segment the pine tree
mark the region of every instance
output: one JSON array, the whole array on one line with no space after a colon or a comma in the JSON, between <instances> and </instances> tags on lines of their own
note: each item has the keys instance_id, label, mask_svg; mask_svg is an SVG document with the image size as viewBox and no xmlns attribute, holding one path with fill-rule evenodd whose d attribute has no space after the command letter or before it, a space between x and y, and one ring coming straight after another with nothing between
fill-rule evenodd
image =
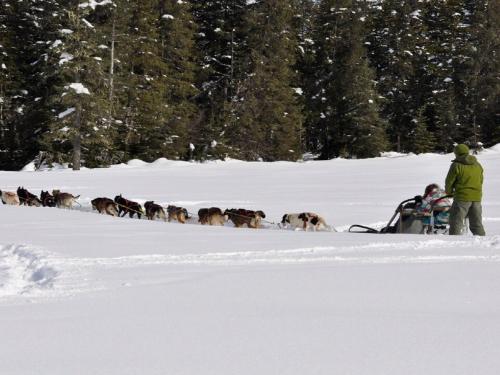
<instances>
[{"instance_id":1,"label":"pine tree","mask_svg":"<svg viewBox=\"0 0 500 375\"><path fill-rule=\"evenodd\" d=\"M119 31L127 35L127 40L120 41L116 48L116 54L121 62L117 78L123 87L116 93L119 97L121 124L120 132L121 148L127 157L136 157L149 161L162 157L175 158L185 158L189 153L189 140L197 114L194 98L197 92L195 87L196 71L195 63L196 59L194 44L195 30L191 15L189 2L183 1L163 0L159 2L158 1L127 2L128 18L125 27L121 21L118 27Z\"/></svg>"},{"instance_id":2,"label":"pine tree","mask_svg":"<svg viewBox=\"0 0 500 375\"><path fill-rule=\"evenodd\" d=\"M0 5L0 168L5 169L16 169L12 162L15 158L16 149L19 149L19 142L16 136L16 121L18 104L16 102L16 92L19 92L20 87L15 87L19 73L16 68L15 55L15 49L12 45L14 38L10 24L12 13L12 5L8 2L3 2Z\"/></svg>"},{"instance_id":3,"label":"pine tree","mask_svg":"<svg viewBox=\"0 0 500 375\"><path fill-rule=\"evenodd\" d=\"M39 162L44 161L51 161L51 156L46 154L47 149L44 144L45 135L49 129L54 117L53 107L51 100L60 94L57 90L57 75L54 68L59 60L60 56L55 54L61 41L59 33L61 27L59 20L65 10L62 4L57 0L30 0L23 2L17 2L17 6L24 8L16 10L18 14L29 15L20 28L24 32L19 37L18 45L22 47L23 60L18 64L22 68L26 86L29 93L29 100L26 111L24 126L31 135L30 139L22 142L31 146L32 150L25 162L32 161L35 155Z\"/></svg>"},{"instance_id":4,"label":"pine tree","mask_svg":"<svg viewBox=\"0 0 500 375\"><path fill-rule=\"evenodd\" d=\"M170 0L162 0L160 4L161 22L160 42L162 46L162 58L167 67L166 78L166 89L165 104L169 110L166 124L171 139L174 135L178 137L171 142L170 153L178 157L189 157L189 147L192 138L197 138L197 130L194 126L198 114L198 110L194 103L194 98L198 93L195 85L197 69L196 65L197 57L195 51L195 27L192 17L190 4L184 1Z\"/></svg>"},{"instance_id":5,"label":"pine tree","mask_svg":"<svg viewBox=\"0 0 500 375\"><path fill-rule=\"evenodd\" d=\"M296 160L300 159L302 115L292 84L299 82L294 68L297 44L291 23L295 11L293 2L278 0L265 0L251 5L245 21L247 38L246 43L249 52L243 64L246 75L242 81L236 114L238 122L230 131L231 143L236 147L237 155L251 160L260 159L272 161L277 160Z\"/></svg>"},{"instance_id":6,"label":"pine tree","mask_svg":"<svg viewBox=\"0 0 500 375\"><path fill-rule=\"evenodd\" d=\"M92 19L96 4L77 1L68 1L64 12L58 15L59 27L58 32L59 38L48 55L52 68L46 75L51 79L55 86L55 92L50 99L51 112L53 113L50 124L50 131L46 133L44 142L49 151L54 154L57 160L71 161L74 170L79 170L84 160L86 166L96 166L107 165L112 162L112 146L110 134L109 111L107 96L105 69L102 63L101 51L98 47L97 31Z\"/></svg>"},{"instance_id":7,"label":"pine tree","mask_svg":"<svg viewBox=\"0 0 500 375\"><path fill-rule=\"evenodd\" d=\"M37 81L34 76L32 67L36 58L31 51L43 43L43 39L39 38L40 20L39 9L31 7L31 2L3 1L0 5L0 151L0 169L18 170L34 157L37 152L37 135L43 128L33 110L40 98L33 83Z\"/></svg>"},{"instance_id":8,"label":"pine tree","mask_svg":"<svg viewBox=\"0 0 500 375\"><path fill-rule=\"evenodd\" d=\"M412 2L396 0L386 0L379 6L373 7L371 12L372 18L371 32L366 43L370 52L370 57L377 72L378 91L383 98L383 116L388 119L388 132L392 147L398 151L417 152L415 148L415 124L419 123L419 127L429 126L417 120L419 110L429 98L425 81L425 63L428 56L426 52L427 48L426 32L423 20L423 6L421 2Z\"/></svg>"},{"instance_id":9,"label":"pine tree","mask_svg":"<svg viewBox=\"0 0 500 375\"><path fill-rule=\"evenodd\" d=\"M431 102L429 104L429 110L428 114L433 118L434 126L433 132L439 146L437 149L441 151L450 152L452 151L453 145L460 141L458 134L457 128L460 124L459 116L454 97L451 93L445 92L440 95Z\"/></svg>"},{"instance_id":10,"label":"pine tree","mask_svg":"<svg viewBox=\"0 0 500 375\"><path fill-rule=\"evenodd\" d=\"M122 94L124 117L124 125L121 129L120 137L123 141L123 149L128 157L137 157L148 161L152 161L164 155L167 143L171 141L167 132L166 123L168 110L165 103L167 66L162 58L162 47L160 43L160 17L158 13L157 2L150 0L130 3L130 10L125 31L127 38L120 44L121 48L118 52L119 60L123 61L122 72L125 89Z\"/></svg>"},{"instance_id":11,"label":"pine tree","mask_svg":"<svg viewBox=\"0 0 500 375\"><path fill-rule=\"evenodd\" d=\"M364 44L366 11L360 2L354 1L325 0L320 3L315 40L317 49L316 76L316 92L314 96L317 117L315 127L321 134L320 149L321 157L327 159L337 156L350 157L367 157L376 156L386 148L385 124L379 115L378 95L376 93L373 72L369 65Z\"/></svg>"},{"instance_id":12,"label":"pine tree","mask_svg":"<svg viewBox=\"0 0 500 375\"><path fill-rule=\"evenodd\" d=\"M464 55L464 51L467 47L467 42L464 38L464 33L461 29L463 15L463 2L459 0L453 0L446 3L438 0L431 0L426 4L423 15L426 26L428 39L428 60L425 71L427 87L427 96L435 98L428 104L428 114L431 130L436 133L438 141L438 151L451 151L454 143L463 142L469 127L464 118L463 109L459 103L457 94L460 86L460 77L457 67L468 57Z\"/></svg>"},{"instance_id":13,"label":"pine tree","mask_svg":"<svg viewBox=\"0 0 500 375\"><path fill-rule=\"evenodd\" d=\"M490 147L500 141L500 115L498 111L500 104L500 84L499 80L500 64L499 52L500 46L500 2L481 0L482 1L466 2L462 11L464 19L460 24L460 29L464 31L462 37L466 42L456 68L458 74L460 85L456 91L459 96L457 100L463 111L463 122L467 124L468 131L464 134L462 139L475 146L479 141Z\"/></svg>"},{"instance_id":14,"label":"pine tree","mask_svg":"<svg viewBox=\"0 0 500 375\"><path fill-rule=\"evenodd\" d=\"M428 129L426 124L426 120L424 116L425 110L425 106L417 111L415 118L411 121L414 123L413 128L411 131L410 135L414 142L412 149L416 154L432 152L435 148L435 138L433 134Z\"/></svg>"},{"instance_id":15,"label":"pine tree","mask_svg":"<svg viewBox=\"0 0 500 375\"><path fill-rule=\"evenodd\" d=\"M303 109L304 126L303 139L303 144L306 150L318 150L317 142L318 138L314 131L314 122L315 114L313 110L314 106L311 100L315 89L315 59L314 28L314 22L317 9L317 5L315 1L311 0L298 0L296 13L294 16L294 26L298 43L298 48L295 69L298 73L299 80L296 91L300 98L300 102Z\"/></svg>"},{"instance_id":16,"label":"pine tree","mask_svg":"<svg viewBox=\"0 0 500 375\"><path fill-rule=\"evenodd\" d=\"M246 0L208 0L210 1L195 2L194 11L195 17L198 27L197 47L200 52L201 66L198 85L201 89L197 103L201 110L201 120L198 124L198 137L195 141L197 153L201 153L199 157L206 157L208 151L214 156L223 157L230 152L231 146L226 133L236 126L238 121L235 115L235 111L238 101L239 85L244 74L243 68L243 60L247 52L244 28L244 19L247 9ZM213 145L217 145L214 149Z\"/></svg>"}]
</instances>

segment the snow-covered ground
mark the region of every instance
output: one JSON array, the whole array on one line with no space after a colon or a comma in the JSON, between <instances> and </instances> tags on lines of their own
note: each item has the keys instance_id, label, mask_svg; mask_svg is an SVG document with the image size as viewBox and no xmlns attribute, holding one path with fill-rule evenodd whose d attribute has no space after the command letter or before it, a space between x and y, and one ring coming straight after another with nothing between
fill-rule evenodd
<instances>
[{"instance_id":1,"label":"snow-covered ground","mask_svg":"<svg viewBox=\"0 0 500 375\"><path fill-rule=\"evenodd\" d=\"M249 163L234 161L199 164L159 160L151 165L136 161L106 169L75 171L67 170L39 172L0 172L0 190L14 190L21 185L33 192L55 188L81 195L81 210L0 206L0 374L189 374L364 374L369 375L406 374L498 374L500 362L500 145L478 155L485 169L484 219L487 238L441 236L342 234L352 224L380 225L388 220L399 202L422 192L428 183L443 183L452 155L392 155L377 159L294 163ZM181 205L195 213L201 207L263 209L269 222L279 222L285 212L317 211L341 233L280 230L267 223L268 229L257 230L170 223L104 216L89 212L90 199L101 196L113 197L120 193L132 200Z\"/></svg>"}]
</instances>

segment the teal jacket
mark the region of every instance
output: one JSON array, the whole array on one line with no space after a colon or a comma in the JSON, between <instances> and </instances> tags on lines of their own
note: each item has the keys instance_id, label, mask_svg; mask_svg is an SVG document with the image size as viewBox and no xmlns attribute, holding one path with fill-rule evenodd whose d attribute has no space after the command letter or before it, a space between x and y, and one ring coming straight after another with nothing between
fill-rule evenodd
<instances>
[{"instance_id":1,"label":"teal jacket","mask_svg":"<svg viewBox=\"0 0 500 375\"><path fill-rule=\"evenodd\" d=\"M446 178L445 187L446 193L453 196L455 200L467 202L480 202L482 199L483 169L475 157L471 155L460 155L453 161Z\"/></svg>"}]
</instances>

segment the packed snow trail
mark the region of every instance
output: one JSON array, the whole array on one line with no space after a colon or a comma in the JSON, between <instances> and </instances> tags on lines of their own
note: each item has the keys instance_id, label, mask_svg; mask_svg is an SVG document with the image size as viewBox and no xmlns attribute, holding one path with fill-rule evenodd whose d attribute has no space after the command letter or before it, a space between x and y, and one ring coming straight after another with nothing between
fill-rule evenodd
<instances>
[{"instance_id":1,"label":"packed snow trail","mask_svg":"<svg viewBox=\"0 0 500 375\"><path fill-rule=\"evenodd\" d=\"M120 276L120 269L146 268L141 279L142 284L149 283L147 267L193 266L225 267L298 265L317 264L344 265L366 264L404 264L466 262L500 262L500 237L496 236L491 238L471 238L460 240L429 239L414 241L368 243L348 246L329 246L280 250L269 249L265 250L222 252L203 252L183 254L148 254L116 257L76 258L67 258L60 255L45 253L23 245L9 245L0 247L0 300L5 299L11 300L13 296L36 298L48 297L53 298L116 287L116 282L108 285L100 281L101 275L114 271L120 281L119 285L131 286L132 280L127 280L126 271Z\"/></svg>"}]
</instances>

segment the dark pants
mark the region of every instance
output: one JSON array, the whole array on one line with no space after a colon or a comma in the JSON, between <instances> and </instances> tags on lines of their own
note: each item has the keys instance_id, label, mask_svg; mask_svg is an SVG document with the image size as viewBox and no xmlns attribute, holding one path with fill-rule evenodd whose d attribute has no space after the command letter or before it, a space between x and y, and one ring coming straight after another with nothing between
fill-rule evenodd
<instances>
[{"instance_id":1,"label":"dark pants","mask_svg":"<svg viewBox=\"0 0 500 375\"><path fill-rule=\"evenodd\" d=\"M450 235L458 235L462 234L464 227L465 219L469 218L469 226L471 231L474 235L485 236L485 231L482 224L482 209L481 202L470 202L454 201L450 211L450 232L449 230Z\"/></svg>"}]
</instances>

